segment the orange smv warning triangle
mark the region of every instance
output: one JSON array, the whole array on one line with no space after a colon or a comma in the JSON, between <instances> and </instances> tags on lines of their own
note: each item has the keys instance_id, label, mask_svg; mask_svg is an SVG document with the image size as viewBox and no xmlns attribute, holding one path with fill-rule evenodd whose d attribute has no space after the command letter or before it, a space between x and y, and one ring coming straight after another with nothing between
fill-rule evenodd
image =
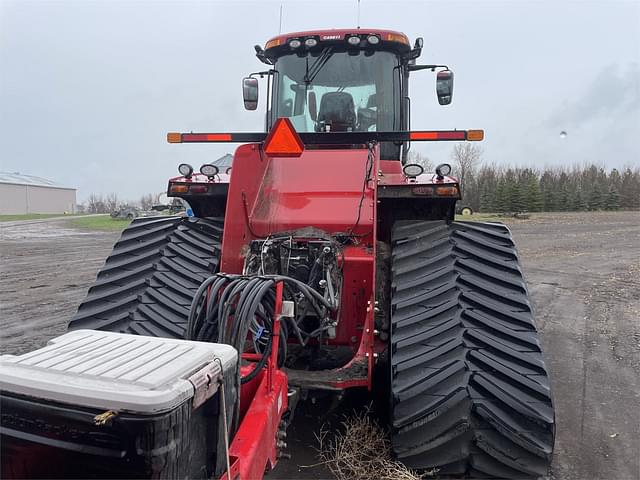
<instances>
[{"instance_id":1,"label":"orange smv warning triangle","mask_svg":"<svg viewBox=\"0 0 640 480\"><path fill-rule=\"evenodd\" d=\"M264 152L268 155L274 157L297 157L301 155L304 150L304 145L289 119L285 117L279 117L276 121L271 131L267 137L264 144Z\"/></svg>"}]
</instances>

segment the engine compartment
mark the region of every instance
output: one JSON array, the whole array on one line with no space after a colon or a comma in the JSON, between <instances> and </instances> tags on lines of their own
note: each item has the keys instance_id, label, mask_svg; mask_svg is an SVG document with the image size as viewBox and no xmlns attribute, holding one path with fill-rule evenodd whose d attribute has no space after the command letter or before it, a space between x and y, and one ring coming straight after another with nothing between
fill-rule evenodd
<instances>
[{"instance_id":1,"label":"engine compartment","mask_svg":"<svg viewBox=\"0 0 640 480\"><path fill-rule=\"evenodd\" d=\"M261 240L254 240L250 242L243 270L243 275L283 275L294 279L305 284L323 296L327 303L336 307L331 311L325 308L323 317L317 311L311 308L305 296L299 293L293 295L295 322L304 327L312 338L325 335L329 338L335 338L335 329L339 317L338 310L342 285L342 273L338 263L340 250L338 244L330 239L303 238L291 236L278 236Z\"/></svg>"}]
</instances>

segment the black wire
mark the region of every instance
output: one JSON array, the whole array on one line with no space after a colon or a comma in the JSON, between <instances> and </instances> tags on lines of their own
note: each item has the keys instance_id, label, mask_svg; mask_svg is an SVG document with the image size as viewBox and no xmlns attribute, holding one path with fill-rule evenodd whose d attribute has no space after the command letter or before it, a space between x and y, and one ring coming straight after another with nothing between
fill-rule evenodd
<instances>
[{"instance_id":1,"label":"black wire","mask_svg":"<svg viewBox=\"0 0 640 480\"><path fill-rule=\"evenodd\" d=\"M374 161L373 148L374 144L370 142L367 146L368 146L368 150L367 159L365 166L365 175L363 183L361 195L359 203L357 217L355 222L353 226L349 230L347 236L350 237L354 237L354 231L359 224L361 217L362 206L366 195L366 188L368 183L371 179L371 175Z\"/></svg>"}]
</instances>

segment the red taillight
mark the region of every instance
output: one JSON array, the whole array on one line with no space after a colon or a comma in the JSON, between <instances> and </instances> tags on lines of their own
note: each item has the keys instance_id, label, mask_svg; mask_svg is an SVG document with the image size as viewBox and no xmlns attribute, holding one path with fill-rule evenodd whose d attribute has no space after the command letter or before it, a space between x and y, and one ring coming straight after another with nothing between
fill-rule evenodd
<instances>
[{"instance_id":1,"label":"red taillight","mask_svg":"<svg viewBox=\"0 0 640 480\"><path fill-rule=\"evenodd\" d=\"M208 191L208 186L204 185L192 185L189 189L190 193L207 193Z\"/></svg>"},{"instance_id":2,"label":"red taillight","mask_svg":"<svg viewBox=\"0 0 640 480\"><path fill-rule=\"evenodd\" d=\"M466 140L466 131L462 130L460 131L413 131L409 133L410 140Z\"/></svg>"},{"instance_id":3,"label":"red taillight","mask_svg":"<svg viewBox=\"0 0 640 480\"><path fill-rule=\"evenodd\" d=\"M429 186L417 186L412 188L412 193L416 195L423 195L427 196L429 195L433 195L433 187Z\"/></svg>"},{"instance_id":4,"label":"red taillight","mask_svg":"<svg viewBox=\"0 0 640 480\"><path fill-rule=\"evenodd\" d=\"M182 142L232 142L232 135L229 133L203 133L201 134L182 134Z\"/></svg>"},{"instance_id":5,"label":"red taillight","mask_svg":"<svg viewBox=\"0 0 640 480\"><path fill-rule=\"evenodd\" d=\"M289 119L284 117L277 119L271 131L267 137L264 144L264 152L268 155L274 157L296 157L301 155L304 150L304 145Z\"/></svg>"}]
</instances>

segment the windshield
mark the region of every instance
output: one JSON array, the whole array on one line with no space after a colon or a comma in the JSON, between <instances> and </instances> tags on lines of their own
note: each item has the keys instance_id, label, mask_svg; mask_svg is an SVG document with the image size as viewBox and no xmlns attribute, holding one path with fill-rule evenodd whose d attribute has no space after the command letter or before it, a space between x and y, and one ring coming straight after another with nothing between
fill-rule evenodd
<instances>
[{"instance_id":1,"label":"windshield","mask_svg":"<svg viewBox=\"0 0 640 480\"><path fill-rule=\"evenodd\" d=\"M397 56L391 52L358 50L349 52L327 49L305 55L290 54L279 58L275 66L277 73L273 102L274 118L288 117L298 132L357 131L387 131L400 130L400 74Z\"/></svg>"}]
</instances>

